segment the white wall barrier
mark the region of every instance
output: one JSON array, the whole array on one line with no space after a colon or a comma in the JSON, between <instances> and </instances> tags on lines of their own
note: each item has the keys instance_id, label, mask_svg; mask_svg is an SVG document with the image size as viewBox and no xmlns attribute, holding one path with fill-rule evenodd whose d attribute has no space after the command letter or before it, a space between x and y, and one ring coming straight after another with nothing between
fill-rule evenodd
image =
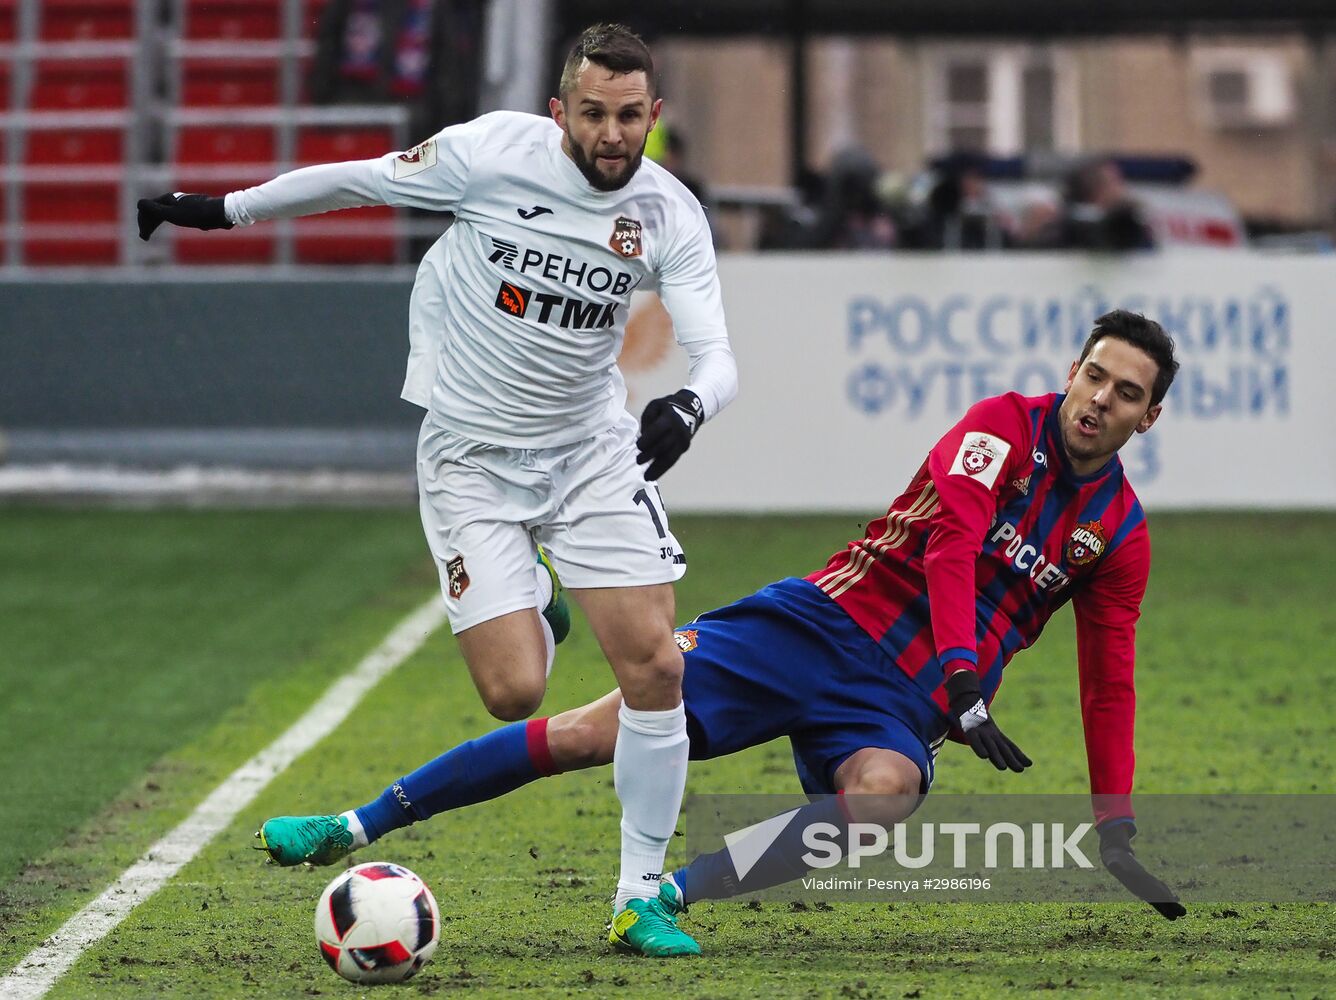
<instances>
[{"instance_id":1,"label":"white wall barrier","mask_svg":"<svg viewBox=\"0 0 1336 1000\"><path fill-rule=\"evenodd\" d=\"M1175 336L1182 366L1160 421L1148 434L1134 437L1122 454L1131 479L1146 507L1336 507L1336 259L1238 254L1107 257L821 255L726 256L719 264L730 328L742 379L739 399L700 434L687 457L666 477L662 492L673 510L881 510L908 482L936 438L978 398L1013 389L1032 395L1059 389L1096 317L1111 308L1129 308L1159 321ZM633 408L680 385L686 367L658 301L645 295L635 305L623 357Z\"/></svg>"}]
</instances>

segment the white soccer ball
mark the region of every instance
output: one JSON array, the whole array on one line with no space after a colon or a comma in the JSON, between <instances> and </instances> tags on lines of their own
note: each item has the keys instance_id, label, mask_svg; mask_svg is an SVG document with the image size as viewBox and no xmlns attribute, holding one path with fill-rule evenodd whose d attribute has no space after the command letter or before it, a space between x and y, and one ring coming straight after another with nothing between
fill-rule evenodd
<instances>
[{"instance_id":1,"label":"white soccer ball","mask_svg":"<svg viewBox=\"0 0 1336 1000\"><path fill-rule=\"evenodd\" d=\"M314 924L319 951L331 968L346 980L367 984L397 982L411 978L430 958L438 945L440 925L439 908L430 890L418 876L403 866L386 862L370 862L346 869L324 889L316 909Z\"/></svg>"}]
</instances>

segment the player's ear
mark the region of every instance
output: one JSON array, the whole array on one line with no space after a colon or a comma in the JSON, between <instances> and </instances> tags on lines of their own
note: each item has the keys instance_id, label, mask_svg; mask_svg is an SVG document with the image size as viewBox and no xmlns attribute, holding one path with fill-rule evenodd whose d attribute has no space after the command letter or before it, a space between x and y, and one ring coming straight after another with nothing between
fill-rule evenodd
<instances>
[{"instance_id":1,"label":"player's ear","mask_svg":"<svg viewBox=\"0 0 1336 1000\"><path fill-rule=\"evenodd\" d=\"M660 116L663 102L660 97L652 103L649 119L649 130L653 130Z\"/></svg>"},{"instance_id":2,"label":"player's ear","mask_svg":"<svg viewBox=\"0 0 1336 1000\"><path fill-rule=\"evenodd\" d=\"M1137 433L1146 433L1156 421L1162 410L1162 404L1157 404L1150 407L1147 412L1139 422L1135 429Z\"/></svg>"},{"instance_id":3,"label":"player's ear","mask_svg":"<svg viewBox=\"0 0 1336 1000\"><path fill-rule=\"evenodd\" d=\"M1080 361L1072 361L1063 391L1066 392L1070 391L1074 382L1077 373L1079 369Z\"/></svg>"},{"instance_id":4,"label":"player's ear","mask_svg":"<svg viewBox=\"0 0 1336 1000\"><path fill-rule=\"evenodd\" d=\"M562 102L557 96L549 99L549 109L551 116L556 123L564 129L565 127L565 110Z\"/></svg>"}]
</instances>

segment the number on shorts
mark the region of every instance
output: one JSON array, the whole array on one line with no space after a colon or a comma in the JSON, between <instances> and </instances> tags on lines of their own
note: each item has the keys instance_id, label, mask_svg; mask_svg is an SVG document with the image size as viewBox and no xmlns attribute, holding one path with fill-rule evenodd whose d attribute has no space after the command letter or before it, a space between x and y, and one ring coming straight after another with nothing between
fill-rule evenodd
<instances>
[{"instance_id":1,"label":"number on shorts","mask_svg":"<svg viewBox=\"0 0 1336 1000\"><path fill-rule=\"evenodd\" d=\"M667 537L662 518L647 490L641 487L635 494L633 498L635 503L644 504L654 525L659 538ZM659 492L656 487L655 493ZM662 502L660 494L660 503Z\"/></svg>"}]
</instances>

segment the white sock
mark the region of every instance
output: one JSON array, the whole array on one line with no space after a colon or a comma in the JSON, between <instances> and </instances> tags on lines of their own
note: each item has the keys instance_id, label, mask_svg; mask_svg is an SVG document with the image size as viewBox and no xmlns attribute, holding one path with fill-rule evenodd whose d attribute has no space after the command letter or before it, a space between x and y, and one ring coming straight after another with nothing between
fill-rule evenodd
<instances>
[{"instance_id":1,"label":"white sock","mask_svg":"<svg viewBox=\"0 0 1336 1000\"><path fill-rule=\"evenodd\" d=\"M619 728L614 753L614 784L623 808L621 824L621 868L613 913L620 912L630 899L657 897L668 844L673 836L684 793L689 749L683 704L666 711L633 710L623 704L619 712Z\"/></svg>"},{"instance_id":2,"label":"white sock","mask_svg":"<svg viewBox=\"0 0 1336 1000\"><path fill-rule=\"evenodd\" d=\"M535 563L536 590L535 594L538 608L541 613L552 601L554 590L552 578L547 569L542 563Z\"/></svg>"},{"instance_id":3,"label":"white sock","mask_svg":"<svg viewBox=\"0 0 1336 1000\"><path fill-rule=\"evenodd\" d=\"M540 613L539 619L545 645L545 653L546 661L545 668L547 677L551 676L556 650L556 644L554 634L549 623Z\"/></svg>"},{"instance_id":4,"label":"white sock","mask_svg":"<svg viewBox=\"0 0 1336 1000\"><path fill-rule=\"evenodd\" d=\"M353 809L340 814L341 817L347 820L348 828L353 836L353 848L360 848L368 846L369 842L363 826Z\"/></svg>"}]
</instances>

